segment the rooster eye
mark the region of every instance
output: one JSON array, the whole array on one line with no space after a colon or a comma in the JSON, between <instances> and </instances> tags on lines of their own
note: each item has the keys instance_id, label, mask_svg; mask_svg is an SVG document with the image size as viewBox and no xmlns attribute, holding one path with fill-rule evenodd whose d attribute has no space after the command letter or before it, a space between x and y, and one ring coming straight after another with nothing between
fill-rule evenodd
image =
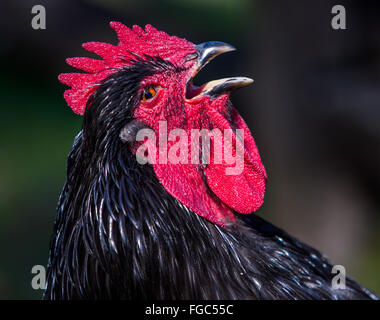
<instances>
[{"instance_id":1,"label":"rooster eye","mask_svg":"<svg viewBox=\"0 0 380 320\"><path fill-rule=\"evenodd\" d=\"M151 99L155 96L157 92L155 87L151 86L144 88L142 94L141 99L142 101L146 101Z\"/></svg>"}]
</instances>

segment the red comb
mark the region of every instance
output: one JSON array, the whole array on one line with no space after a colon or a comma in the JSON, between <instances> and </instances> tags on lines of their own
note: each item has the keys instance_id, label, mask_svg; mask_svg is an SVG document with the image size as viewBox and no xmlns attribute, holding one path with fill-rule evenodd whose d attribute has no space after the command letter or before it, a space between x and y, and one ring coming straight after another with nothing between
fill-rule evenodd
<instances>
[{"instance_id":1,"label":"red comb","mask_svg":"<svg viewBox=\"0 0 380 320\"><path fill-rule=\"evenodd\" d=\"M93 59L85 57L69 58L66 61L69 65L88 73L64 73L59 75L59 81L71 87L71 89L64 91L64 97L67 103L75 113L83 115L85 111L87 101L89 97L103 81L107 77L129 63L128 59L135 59L136 55L145 58L145 55L154 56L158 56L177 64L184 55L195 51L194 45L186 40L174 36L170 36L164 32L159 31L150 25L146 25L144 30L140 27L136 25L131 29L118 22L111 22L110 26L116 31L119 41L117 46L106 43L96 42L90 42L82 44L83 48L100 56L102 60Z\"/></svg>"}]
</instances>

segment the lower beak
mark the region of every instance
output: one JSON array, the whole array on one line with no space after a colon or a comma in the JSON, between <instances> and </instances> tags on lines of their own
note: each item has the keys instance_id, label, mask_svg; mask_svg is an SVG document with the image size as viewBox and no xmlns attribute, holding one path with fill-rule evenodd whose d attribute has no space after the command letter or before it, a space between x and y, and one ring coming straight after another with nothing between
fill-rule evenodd
<instances>
[{"instance_id":1,"label":"lower beak","mask_svg":"<svg viewBox=\"0 0 380 320\"><path fill-rule=\"evenodd\" d=\"M207 95L211 97L212 98L216 97L222 94L248 85L253 83L254 81L252 79L245 77L230 77L232 78L227 78L215 80L208 82L201 87L200 92L203 95Z\"/></svg>"},{"instance_id":2,"label":"lower beak","mask_svg":"<svg viewBox=\"0 0 380 320\"><path fill-rule=\"evenodd\" d=\"M196 49L198 54L198 63L192 78L188 82L187 91L186 95L188 99L193 99L200 96L210 96L210 98L214 98L220 95L253 83L252 79L245 77L234 77L215 80L206 83L201 86L195 86L193 83L193 79L204 66L213 59L220 54L236 50L234 47L224 42L211 41L196 45Z\"/></svg>"}]
</instances>

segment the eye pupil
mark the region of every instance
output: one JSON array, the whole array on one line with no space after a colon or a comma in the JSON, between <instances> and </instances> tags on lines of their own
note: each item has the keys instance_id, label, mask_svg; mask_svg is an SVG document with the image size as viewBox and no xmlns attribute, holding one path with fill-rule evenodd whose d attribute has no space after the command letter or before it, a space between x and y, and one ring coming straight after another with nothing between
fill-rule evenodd
<instances>
[{"instance_id":1,"label":"eye pupil","mask_svg":"<svg viewBox=\"0 0 380 320\"><path fill-rule=\"evenodd\" d=\"M156 92L155 88L151 87L147 88L145 88L142 95L142 100L145 101L153 98L156 94Z\"/></svg>"}]
</instances>

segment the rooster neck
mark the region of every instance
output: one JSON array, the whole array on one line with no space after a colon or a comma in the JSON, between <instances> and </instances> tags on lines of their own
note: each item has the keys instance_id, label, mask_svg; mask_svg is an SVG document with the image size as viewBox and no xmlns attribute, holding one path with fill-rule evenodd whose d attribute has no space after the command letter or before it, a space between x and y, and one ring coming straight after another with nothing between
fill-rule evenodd
<instances>
[{"instance_id":1,"label":"rooster neck","mask_svg":"<svg viewBox=\"0 0 380 320\"><path fill-rule=\"evenodd\" d=\"M59 271L54 269L65 265L68 288L75 282L75 294L85 294L85 288L81 288L84 273L89 282L83 287L95 285L100 282L110 282L107 288L111 291L104 293L109 297L122 295L126 297L153 298L158 296L162 298L171 298L178 296L185 298L204 298L211 295L208 288L200 286L204 272L209 266L208 260L203 258L208 256L219 265L222 256L233 257L233 236L225 235L221 228L210 223L188 209L167 193L158 180L151 166L138 164L135 155L130 152L128 146L118 142L111 144L105 149L100 157L88 156L88 149L85 153L82 146L87 146L81 132L76 138L68 159L68 177L58 205L58 216L55 228L56 237L52 239L52 255L49 276L54 278ZM215 265L207 276L208 281L217 280L218 274L214 275ZM89 264L97 264L98 271L95 275ZM235 272L237 276L244 271L243 267ZM191 288L189 292L181 292L183 287ZM97 292L101 288L93 288L92 292ZM231 243L227 248L222 242ZM121 282L116 279L123 277ZM219 249L214 251L209 248Z\"/></svg>"},{"instance_id":2,"label":"rooster neck","mask_svg":"<svg viewBox=\"0 0 380 320\"><path fill-rule=\"evenodd\" d=\"M331 286L331 263L317 251L291 237L282 231L254 215L238 218L238 224L226 229L213 224L189 210L166 192L159 182L150 165L139 165L127 145L116 143L107 155L90 164L91 169L87 171L88 159L83 159L83 136L81 132L76 138L68 159L68 176L58 204L58 213L51 245L45 299L100 299L120 298L169 299L318 299L377 298L368 291L347 277L347 290L334 290Z\"/></svg>"},{"instance_id":3,"label":"rooster neck","mask_svg":"<svg viewBox=\"0 0 380 320\"><path fill-rule=\"evenodd\" d=\"M228 269L220 262L237 256L233 251L237 241L233 235L229 235L221 228L207 221L188 209L166 192L155 175L151 165L139 165L135 155L130 152L128 145L118 142L109 144L100 157L88 156L88 151L84 152L83 146L87 147L82 132L76 138L68 160L68 178L58 207L59 215L56 225L55 251L63 252L61 259L68 262L78 258L78 264L75 268L86 268L78 265L85 261L96 260L104 274L97 273L97 277L104 277L109 273L114 279L123 276L123 294L129 297L152 298L158 295L162 298L171 298L176 296L204 298L211 295L207 283L202 289L203 276L209 280L218 282L219 273L213 273L217 268ZM245 271L243 266L233 272L239 279ZM213 261L217 264L209 269L209 260ZM182 292L182 287L189 287L192 291ZM118 295L114 292L108 292L109 296ZM78 241L83 247L73 244ZM205 272L208 268L209 274L205 277ZM148 286L154 289L147 290Z\"/></svg>"}]
</instances>

